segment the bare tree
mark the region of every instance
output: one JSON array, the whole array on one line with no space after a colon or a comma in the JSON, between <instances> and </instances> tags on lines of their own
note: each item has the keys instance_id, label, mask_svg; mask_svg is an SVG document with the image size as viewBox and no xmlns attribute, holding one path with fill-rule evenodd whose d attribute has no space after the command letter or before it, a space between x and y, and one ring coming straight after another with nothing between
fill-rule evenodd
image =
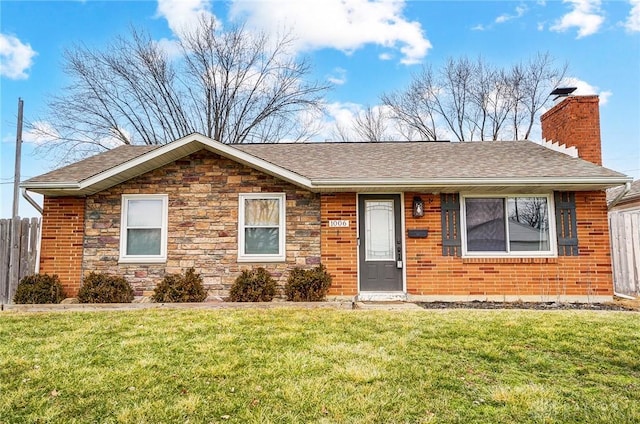
<instances>
[{"instance_id":1,"label":"bare tree","mask_svg":"<svg viewBox=\"0 0 640 424\"><path fill-rule=\"evenodd\" d=\"M76 46L65 53L65 70L71 82L62 95L53 97L49 103L49 116L32 124L32 130L54 141L42 145L46 149L66 153L67 160L122 144L163 144L197 131L222 143L273 142L283 139L300 140L310 138L310 126L304 125L300 115L321 109L322 96L331 87L321 83L304 81L310 72L310 64L304 59L296 59L289 51L293 40L287 35L270 38L264 34L254 34L240 26L223 31L217 27L214 17L201 19L195 29L181 34L179 43L180 57L172 58L147 34L132 29L130 37L119 37L104 50L94 50L84 46Z\"/></svg>"},{"instance_id":2,"label":"bare tree","mask_svg":"<svg viewBox=\"0 0 640 424\"><path fill-rule=\"evenodd\" d=\"M549 94L564 78L568 67L566 64L558 68L554 67L553 60L549 53L539 53L526 64L522 103L526 111L524 139L529 139L533 125L538 121L537 116L545 106L549 98Z\"/></svg>"},{"instance_id":3,"label":"bare tree","mask_svg":"<svg viewBox=\"0 0 640 424\"><path fill-rule=\"evenodd\" d=\"M491 66L481 58L474 62L466 58L451 59L437 72L430 67L423 68L422 72L416 75L406 89L381 95L382 103L390 108L392 118L416 130L422 139L434 140L438 134L447 134L459 141L511 139L528 138L541 111L549 103L549 94L564 77L566 67L554 67L553 59L546 53L537 55L526 63L516 64L507 70Z\"/></svg>"},{"instance_id":4,"label":"bare tree","mask_svg":"<svg viewBox=\"0 0 640 424\"><path fill-rule=\"evenodd\" d=\"M369 141L373 142L392 141L397 137L389 131L390 120L387 112L383 106L371 106L367 105L361 110L354 111L354 115L350 122L344 123L336 122L333 127L332 136L338 141L346 142L351 141Z\"/></svg>"},{"instance_id":5,"label":"bare tree","mask_svg":"<svg viewBox=\"0 0 640 424\"><path fill-rule=\"evenodd\" d=\"M354 122L354 130L361 140L378 142L381 141L392 141L393 137L387 132L387 115L381 107L374 107L368 106L355 117Z\"/></svg>"},{"instance_id":6,"label":"bare tree","mask_svg":"<svg viewBox=\"0 0 640 424\"><path fill-rule=\"evenodd\" d=\"M333 127L331 136L337 141L344 142L354 141L355 137L353 136L353 132L346 125L339 123L341 122L336 122Z\"/></svg>"},{"instance_id":7,"label":"bare tree","mask_svg":"<svg viewBox=\"0 0 640 424\"><path fill-rule=\"evenodd\" d=\"M548 224L548 218L546 213L547 209L547 203L546 198L540 197L520 198L516 197L510 205L509 218L512 221L522 223L538 229L545 228Z\"/></svg>"},{"instance_id":8,"label":"bare tree","mask_svg":"<svg viewBox=\"0 0 640 424\"><path fill-rule=\"evenodd\" d=\"M512 100L509 95L509 84L508 77L503 70L494 69L486 64L481 58L476 63L472 65L473 78L471 83L470 92L470 103L468 107L475 111L467 118L475 129L474 134L477 134L480 140L497 140L512 107Z\"/></svg>"},{"instance_id":9,"label":"bare tree","mask_svg":"<svg viewBox=\"0 0 640 424\"><path fill-rule=\"evenodd\" d=\"M414 75L409 87L405 90L382 94L382 104L390 108L391 112L390 118L394 120L401 129L405 127L406 131L399 131L409 140L415 137L425 140L437 140L438 136L436 125L436 116L439 112L437 103L439 95L432 68L425 66L420 74Z\"/></svg>"}]
</instances>

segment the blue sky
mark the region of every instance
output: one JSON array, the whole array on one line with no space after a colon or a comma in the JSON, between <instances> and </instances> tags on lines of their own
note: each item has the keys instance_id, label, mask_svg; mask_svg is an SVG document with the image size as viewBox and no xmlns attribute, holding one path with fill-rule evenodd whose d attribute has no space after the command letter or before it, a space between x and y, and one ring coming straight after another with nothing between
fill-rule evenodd
<instances>
[{"instance_id":1,"label":"blue sky","mask_svg":"<svg viewBox=\"0 0 640 424\"><path fill-rule=\"evenodd\" d=\"M364 0L250 1L163 0L153 1L1 1L0 5L0 217L10 217L12 203L16 121L18 97L23 97L25 120L37 121L46 116L46 103L49 95L61 93L68 81L62 69L62 52L77 43L101 48L117 35L126 35L130 26L147 30L153 38L170 46L177 30L201 14L212 14L224 24L242 19L251 27L273 32L284 26L293 29L298 41L297 50L311 59L314 79L333 81L336 87L325 96L328 109L326 129L335 121L341 122L366 105L377 105L381 93L406 87L413 72L418 72L422 63L439 67L447 58L465 55L474 58L480 55L488 62L506 66L527 59L538 52L548 52L561 64L568 62L568 75L583 94L599 94L601 98L601 121L604 165L640 179L640 0L622 1L577 0L551 1L371 1ZM33 151L39 141L27 132L23 136L22 180L58 167L53 158L37 156ZM20 216L37 216L35 210L22 200L20 207Z\"/></svg>"}]
</instances>

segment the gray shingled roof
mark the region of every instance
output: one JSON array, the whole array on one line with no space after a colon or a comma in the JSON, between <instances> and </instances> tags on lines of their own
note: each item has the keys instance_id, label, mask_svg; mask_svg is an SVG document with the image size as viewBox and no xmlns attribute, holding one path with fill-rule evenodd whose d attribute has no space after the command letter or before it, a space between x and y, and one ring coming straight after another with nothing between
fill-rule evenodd
<instances>
[{"instance_id":1,"label":"gray shingled roof","mask_svg":"<svg viewBox=\"0 0 640 424\"><path fill-rule=\"evenodd\" d=\"M56 183L57 182L79 182L131 160L157 148L161 146L138 146L124 145L113 149L90 157L80 161L29 179L23 182L23 184L46 182Z\"/></svg>"},{"instance_id":2,"label":"gray shingled roof","mask_svg":"<svg viewBox=\"0 0 640 424\"><path fill-rule=\"evenodd\" d=\"M564 189L602 189L624 183L629 177L611 170L552 150L530 141L454 142L312 143L253 144L226 146L198 134L194 134L164 146L123 146L23 182L22 187L45 194L54 195L74 194L78 195L94 193L156 168L201 149L207 149L295 184L315 190L349 189L355 186L373 189L377 187L428 187L439 190L454 186L467 190L483 184L505 186L519 184L522 190L539 184L550 185L564 184Z\"/></svg>"},{"instance_id":3,"label":"gray shingled roof","mask_svg":"<svg viewBox=\"0 0 640 424\"><path fill-rule=\"evenodd\" d=\"M390 178L409 179L550 177L614 177L622 174L549 149L529 141L497 141L491 142L414 142L356 143L306 143L284 144L247 144L234 147L313 180L360 180Z\"/></svg>"}]
</instances>

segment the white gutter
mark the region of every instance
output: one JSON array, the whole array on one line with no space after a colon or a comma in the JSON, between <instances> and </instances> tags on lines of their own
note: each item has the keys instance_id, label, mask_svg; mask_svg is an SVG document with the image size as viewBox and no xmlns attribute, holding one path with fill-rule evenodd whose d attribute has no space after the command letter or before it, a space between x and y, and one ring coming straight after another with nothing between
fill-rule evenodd
<instances>
[{"instance_id":1,"label":"white gutter","mask_svg":"<svg viewBox=\"0 0 640 424\"><path fill-rule=\"evenodd\" d=\"M39 269L40 263L41 248L42 236L42 218L40 221L40 227L38 233L38 237L36 249L36 261L34 271L35 273L39 273L40 267ZM30 196L25 188L22 188L22 195L31 205L33 207L43 216L43 208L32 198Z\"/></svg>"},{"instance_id":2,"label":"white gutter","mask_svg":"<svg viewBox=\"0 0 640 424\"><path fill-rule=\"evenodd\" d=\"M246 164L264 172L312 191L344 189L356 190L367 189L374 187L411 189L426 189L435 187L483 186L487 187L496 186L531 186L531 185L552 187L563 184L588 186L593 185L601 186L606 185L612 186L631 183L629 178L621 179L617 177L587 178L563 178L559 179L551 177L533 178L496 178L492 179L482 178L447 179L415 179L353 180L309 180L289 171L282 172L281 168L277 169L259 164L249 164L240 158L236 158L238 162ZM54 183L40 182L34 182L23 188L38 192L39 189L48 191L53 190L69 193L67 195L91 194L90 186L98 181L84 181L80 183L72 182L58 182Z\"/></svg>"},{"instance_id":3,"label":"white gutter","mask_svg":"<svg viewBox=\"0 0 640 424\"><path fill-rule=\"evenodd\" d=\"M608 210L610 210L617 205L622 198L630 191L631 187L631 182L626 182L624 188L608 206Z\"/></svg>"},{"instance_id":4,"label":"white gutter","mask_svg":"<svg viewBox=\"0 0 640 424\"><path fill-rule=\"evenodd\" d=\"M40 189L49 189L62 190L77 191L82 188L79 183L73 182L34 182L27 185L25 183L21 183L20 187L24 190L29 190L34 191Z\"/></svg>"},{"instance_id":5,"label":"white gutter","mask_svg":"<svg viewBox=\"0 0 640 424\"><path fill-rule=\"evenodd\" d=\"M395 186L408 187L443 186L458 186L463 185L486 186L507 185L505 186L524 185L553 185L564 184L597 185L610 184L615 185L626 184L630 184L630 178L611 177L589 178L572 177L556 178L552 177L530 178L465 178L457 179L453 178L447 179L392 179L370 180L313 180L312 183L313 188L342 188L374 186Z\"/></svg>"},{"instance_id":6,"label":"white gutter","mask_svg":"<svg viewBox=\"0 0 640 424\"><path fill-rule=\"evenodd\" d=\"M43 208L32 198L30 196L25 188L22 188L22 194L23 198L27 200L31 205L33 207L42 215L43 213Z\"/></svg>"}]
</instances>

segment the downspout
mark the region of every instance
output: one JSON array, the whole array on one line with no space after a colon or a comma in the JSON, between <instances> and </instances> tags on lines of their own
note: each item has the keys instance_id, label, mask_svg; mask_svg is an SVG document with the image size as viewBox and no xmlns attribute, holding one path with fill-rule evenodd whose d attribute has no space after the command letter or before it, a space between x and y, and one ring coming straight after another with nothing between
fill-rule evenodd
<instances>
[{"instance_id":1,"label":"downspout","mask_svg":"<svg viewBox=\"0 0 640 424\"><path fill-rule=\"evenodd\" d=\"M617 205L622 198L630 191L631 187L631 182L626 182L624 188L608 206L608 210L610 210Z\"/></svg>"},{"instance_id":2,"label":"downspout","mask_svg":"<svg viewBox=\"0 0 640 424\"><path fill-rule=\"evenodd\" d=\"M42 221L41 219L40 224L38 240L38 244L36 248L36 261L34 269L35 273L39 273L40 258L41 250L42 228ZM33 198L29 196L26 188L22 188L22 194L23 198L27 200L31 205L33 207L39 212L42 217L43 213L43 209Z\"/></svg>"},{"instance_id":3,"label":"downspout","mask_svg":"<svg viewBox=\"0 0 640 424\"><path fill-rule=\"evenodd\" d=\"M624 188L608 206L608 210L610 210L617 205L622 198L630 191L631 187L631 182L626 182ZM619 293L614 290L614 296L624 299L633 300L635 300L635 297L620 293Z\"/></svg>"},{"instance_id":4,"label":"downspout","mask_svg":"<svg viewBox=\"0 0 640 424\"><path fill-rule=\"evenodd\" d=\"M27 200L42 216L43 213L43 209L34 199L30 197L27 191L27 189L23 188L22 190L22 194L23 198Z\"/></svg>"}]
</instances>

